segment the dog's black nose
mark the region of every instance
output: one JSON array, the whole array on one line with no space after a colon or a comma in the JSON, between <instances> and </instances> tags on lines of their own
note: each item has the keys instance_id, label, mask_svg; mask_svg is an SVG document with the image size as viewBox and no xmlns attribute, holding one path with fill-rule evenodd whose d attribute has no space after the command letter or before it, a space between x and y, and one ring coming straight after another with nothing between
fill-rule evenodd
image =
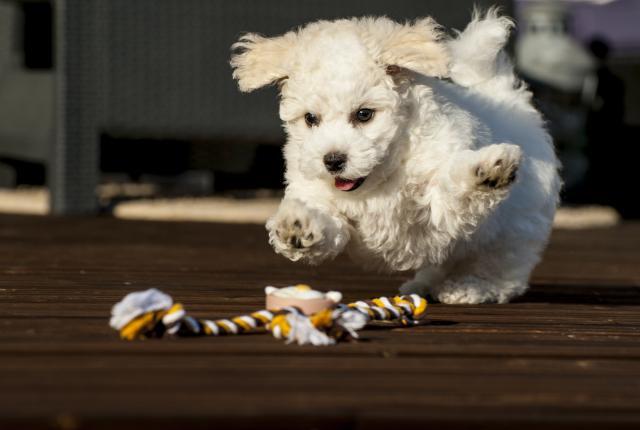
<instances>
[{"instance_id":1,"label":"dog's black nose","mask_svg":"<svg viewBox=\"0 0 640 430\"><path fill-rule=\"evenodd\" d=\"M345 167L347 159L347 155L343 153L336 152L332 152L326 154L323 159L325 165L327 169L330 173L337 173L342 171Z\"/></svg>"}]
</instances>

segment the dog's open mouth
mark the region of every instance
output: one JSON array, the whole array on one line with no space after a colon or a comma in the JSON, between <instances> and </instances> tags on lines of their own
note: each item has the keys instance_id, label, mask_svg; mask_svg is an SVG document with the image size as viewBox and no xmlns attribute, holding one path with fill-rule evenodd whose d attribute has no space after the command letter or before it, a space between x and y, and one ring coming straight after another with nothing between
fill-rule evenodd
<instances>
[{"instance_id":1,"label":"dog's open mouth","mask_svg":"<svg viewBox=\"0 0 640 430\"><path fill-rule=\"evenodd\" d=\"M355 179L348 179L336 177L334 183L336 188L342 191L353 191L360 187L365 180L367 177L363 177Z\"/></svg>"}]
</instances>

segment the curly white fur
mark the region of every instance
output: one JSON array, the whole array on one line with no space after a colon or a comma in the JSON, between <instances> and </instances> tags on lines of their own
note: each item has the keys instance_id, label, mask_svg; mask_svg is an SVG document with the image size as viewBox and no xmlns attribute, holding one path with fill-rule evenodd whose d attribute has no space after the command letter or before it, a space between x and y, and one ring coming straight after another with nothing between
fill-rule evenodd
<instances>
[{"instance_id":1,"label":"curly white fur","mask_svg":"<svg viewBox=\"0 0 640 430\"><path fill-rule=\"evenodd\" d=\"M531 95L518 80L502 50L513 23L492 10L483 15L476 13L467 28L452 39L443 37L433 19L421 19L412 24L399 24L384 17L315 22L279 37L266 38L249 33L236 44L232 64L240 89L247 92L274 82L281 88L280 114L289 138L285 148L287 189L279 210L267 223L270 242L277 252L289 258L316 264L347 249L355 259L373 268L417 272L415 278L401 287L402 293L428 294L445 303L505 302L526 291L528 279L548 239L557 204L560 185L557 159L540 115L531 104ZM360 187L348 193L337 188L336 176L323 165L323 157L330 152L342 152L348 158L338 177L348 180L366 178ZM354 123L354 113L363 108L375 110L369 122ZM304 121L306 112L315 114L319 122L310 126Z\"/></svg>"}]
</instances>

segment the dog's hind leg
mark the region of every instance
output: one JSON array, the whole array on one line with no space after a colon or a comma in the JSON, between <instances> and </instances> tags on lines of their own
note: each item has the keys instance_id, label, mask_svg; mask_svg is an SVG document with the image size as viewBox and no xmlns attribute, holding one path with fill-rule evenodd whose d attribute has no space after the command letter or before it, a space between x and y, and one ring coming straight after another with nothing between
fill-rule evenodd
<instances>
[{"instance_id":1,"label":"dog's hind leg","mask_svg":"<svg viewBox=\"0 0 640 430\"><path fill-rule=\"evenodd\" d=\"M398 291L402 294L417 294L424 297L428 295L429 291L432 286L441 284L446 277L447 269L441 266L426 266L417 271L413 279L409 280L402 284Z\"/></svg>"},{"instance_id":2,"label":"dog's hind leg","mask_svg":"<svg viewBox=\"0 0 640 430\"><path fill-rule=\"evenodd\" d=\"M544 241L538 241L524 240L516 236L503 236L461 258L453 269L442 282L431 285L426 289L425 293L434 299L443 303L456 304L505 303L527 291L530 274L539 261Z\"/></svg>"},{"instance_id":3,"label":"dog's hind leg","mask_svg":"<svg viewBox=\"0 0 640 430\"><path fill-rule=\"evenodd\" d=\"M427 292L441 303L450 304L470 304L493 303L506 303L514 297L521 295L528 287L527 282L497 279L486 279L471 275L448 279L436 287Z\"/></svg>"},{"instance_id":4,"label":"dog's hind leg","mask_svg":"<svg viewBox=\"0 0 640 430\"><path fill-rule=\"evenodd\" d=\"M442 282L429 287L425 292L430 296L441 303L452 304L506 303L525 292L528 288L528 282L531 271L539 260L540 250L540 243L517 243L513 241L510 246L500 249L494 249L490 246L482 251L465 259L464 264L460 264L456 271L452 271L449 276Z\"/></svg>"}]
</instances>

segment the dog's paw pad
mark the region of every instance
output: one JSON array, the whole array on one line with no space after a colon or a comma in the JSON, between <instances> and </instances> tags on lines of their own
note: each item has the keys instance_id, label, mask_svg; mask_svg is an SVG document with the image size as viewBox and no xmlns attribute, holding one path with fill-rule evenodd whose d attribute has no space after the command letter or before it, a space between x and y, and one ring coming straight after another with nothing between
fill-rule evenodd
<instances>
[{"instance_id":1,"label":"dog's paw pad","mask_svg":"<svg viewBox=\"0 0 640 430\"><path fill-rule=\"evenodd\" d=\"M292 219L287 217L278 220L275 232L277 237L281 243L285 244L289 247L298 250L304 250L309 248L321 241L324 238L322 233L311 219L306 219L302 217Z\"/></svg>"},{"instance_id":2,"label":"dog's paw pad","mask_svg":"<svg viewBox=\"0 0 640 430\"><path fill-rule=\"evenodd\" d=\"M475 166L473 171L476 185L480 188L488 190L504 188L515 182L522 154L521 150L517 146L511 145L493 145L484 149L483 152L486 152L486 156Z\"/></svg>"}]
</instances>

